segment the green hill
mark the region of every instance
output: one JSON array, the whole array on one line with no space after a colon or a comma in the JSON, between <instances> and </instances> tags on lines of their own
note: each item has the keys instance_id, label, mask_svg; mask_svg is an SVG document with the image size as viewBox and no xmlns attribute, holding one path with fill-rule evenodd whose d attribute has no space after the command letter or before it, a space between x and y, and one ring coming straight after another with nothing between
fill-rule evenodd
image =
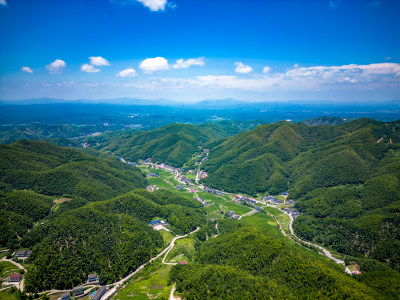
<instances>
[{"instance_id":1,"label":"green hill","mask_svg":"<svg viewBox=\"0 0 400 300\"><path fill-rule=\"evenodd\" d=\"M261 194L277 194L289 190L289 197L297 201L296 206L303 216L296 220L294 227L301 237L330 247L340 252L356 256L363 256L377 259L396 269L400 269L400 236L399 229L400 179L400 122L383 123L367 119L360 119L337 126L316 126L310 127L303 124L278 123L260 126L250 131L236 135L216 145L210 150L210 160L203 165L210 175L203 181L206 185L232 192L239 192L252 195Z\"/></svg>"},{"instance_id":2,"label":"green hill","mask_svg":"<svg viewBox=\"0 0 400 300\"><path fill-rule=\"evenodd\" d=\"M99 150L114 152L116 155L125 157L133 162L151 157L155 161L160 161L178 167L183 166L193 155L198 150L198 146L203 146L208 143L218 139L231 136L237 133L257 125L259 121L249 122L243 122L224 121L220 122L212 122L199 125L181 124L172 124L153 130L139 133L134 131L120 131L104 135L97 138L91 138L87 140L91 143L101 143L95 148Z\"/></svg>"},{"instance_id":3,"label":"green hill","mask_svg":"<svg viewBox=\"0 0 400 300\"><path fill-rule=\"evenodd\" d=\"M29 141L21 141L8 146L0 145L0 199L1 221L0 245L5 246L7 242L14 241L16 237L20 237L36 222L48 215L53 205L53 200L62 197L75 201L82 199L86 201L96 201L109 199L137 188L146 187L146 181L139 170L116 161L98 158L73 150L56 146L45 142Z\"/></svg>"},{"instance_id":4,"label":"green hill","mask_svg":"<svg viewBox=\"0 0 400 300\"><path fill-rule=\"evenodd\" d=\"M191 231L204 222L203 214L198 208L202 206L199 202L180 197L166 191L160 191L151 194L143 190L138 190L120 196L110 200L89 203L83 207L72 209L62 207L47 218L45 226L37 226L27 234L21 242L22 246L33 249L33 253L29 260L31 265L26 276L26 290L34 292L53 288L60 289L71 288L87 280L87 275L94 272L100 275L100 280L102 284L114 282L122 278L156 255L166 246L160 232L153 229L147 224L155 218L161 218L167 221L170 230L176 234L184 234ZM69 206L67 202L60 206Z\"/></svg>"},{"instance_id":5,"label":"green hill","mask_svg":"<svg viewBox=\"0 0 400 300\"><path fill-rule=\"evenodd\" d=\"M178 265L173 268L170 275L170 280L176 283L177 290L186 299L268 299L332 299L395 299L400 295L398 291L400 276L397 272L381 268L389 273L380 275L377 271L370 270L372 276L379 274L380 278L371 284L372 277L369 277L369 281L361 278L357 279L344 273L343 267L336 265L311 251L307 251L296 245L289 244L268 232L252 227L240 227L233 230L226 231L224 221L219 223L221 235L217 238L206 241L199 247L195 256L196 263L187 265ZM383 288L378 290L377 286Z\"/></svg>"}]
</instances>

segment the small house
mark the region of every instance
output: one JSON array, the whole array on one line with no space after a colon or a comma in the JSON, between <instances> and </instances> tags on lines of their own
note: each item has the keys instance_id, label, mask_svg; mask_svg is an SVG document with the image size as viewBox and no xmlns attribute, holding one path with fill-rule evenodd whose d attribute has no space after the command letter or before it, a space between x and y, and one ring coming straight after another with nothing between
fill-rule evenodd
<instances>
[{"instance_id":1,"label":"small house","mask_svg":"<svg viewBox=\"0 0 400 300\"><path fill-rule=\"evenodd\" d=\"M184 259L183 261L180 261L179 264L184 265L188 264L187 263Z\"/></svg>"},{"instance_id":2,"label":"small house","mask_svg":"<svg viewBox=\"0 0 400 300\"><path fill-rule=\"evenodd\" d=\"M177 185L178 190L179 189L183 189L183 185Z\"/></svg>"},{"instance_id":3,"label":"small house","mask_svg":"<svg viewBox=\"0 0 400 300\"><path fill-rule=\"evenodd\" d=\"M16 256L19 258L26 258L30 256L32 252L31 250L21 250L17 252Z\"/></svg>"},{"instance_id":4,"label":"small house","mask_svg":"<svg viewBox=\"0 0 400 300\"><path fill-rule=\"evenodd\" d=\"M99 278L97 274L89 274L88 277L88 283L97 283L99 282Z\"/></svg>"},{"instance_id":5,"label":"small house","mask_svg":"<svg viewBox=\"0 0 400 300\"><path fill-rule=\"evenodd\" d=\"M96 292L91 298L91 300L100 300L105 293L106 293L107 289L107 287L105 286L103 286L99 288Z\"/></svg>"},{"instance_id":6,"label":"small house","mask_svg":"<svg viewBox=\"0 0 400 300\"><path fill-rule=\"evenodd\" d=\"M84 291L83 286L80 286L73 288L73 292L75 297L79 297L84 295Z\"/></svg>"},{"instance_id":7,"label":"small house","mask_svg":"<svg viewBox=\"0 0 400 300\"><path fill-rule=\"evenodd\" d=\"M255 210L258 212L262 211L261 210L261 208L257 206L256 205Z\"/></svg>"},{"instance_id":8,"label":"small house","mask_svg":"<svg viewBox=\"0 0 400 300\"><path fill-rule=\"evenodd\" d=\"M22 279L22 275L18 273L14 273L16 274L13 274L9 277L8 282L18 282Z\"/></svg>"}]
</instances>

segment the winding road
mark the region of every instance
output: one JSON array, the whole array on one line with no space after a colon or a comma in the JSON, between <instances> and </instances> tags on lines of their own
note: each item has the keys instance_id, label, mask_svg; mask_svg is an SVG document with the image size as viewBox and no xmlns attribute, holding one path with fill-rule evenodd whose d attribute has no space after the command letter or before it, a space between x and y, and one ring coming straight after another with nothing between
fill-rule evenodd
<instances>
[{"instance_id":1,"label":"winding road","mask_svg":"<svg viewBox=\"0 0 400 300\"><path fill-rule=\"evenodd\" d=\"M332 260L336 263L345 266L345 272L349 274L353 274L352 273L348 267L346 266L344 261L334 257L328 250L320 246L304 240L299 238L295 233L293 229L293 221L294 221L293 217L289 214L288 215L290 219L289 228L290 232L294 238L295 237L298 240L305 244L313 246L321 250L325 256L326 256Z\"/></svg>"}]
</instances>

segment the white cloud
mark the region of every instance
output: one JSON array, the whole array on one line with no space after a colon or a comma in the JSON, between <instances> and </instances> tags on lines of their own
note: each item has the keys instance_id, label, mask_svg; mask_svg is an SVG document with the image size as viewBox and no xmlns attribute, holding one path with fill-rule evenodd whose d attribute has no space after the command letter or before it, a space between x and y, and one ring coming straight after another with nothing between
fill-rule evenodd
<instances>
[{"instance_id":1,"label":"white cloud","mask_svg":"<svg viewBox=\"0 0 400 300\"><path fill-rule=\"evenodd\" d=\"M235 65L237 66L235 70L236 73L245 74L249 73L253 71L253 68L249 66L245 65L241 62L236 62Z\"/></svg>"},{"instance_id":2,"label":"white cloud","mask_svg":"<svg viewBox=\"0 0 400 300\"><path fill-rule=\"evenodd\" d=\"M34 73L32 69L29 67L23 67L22 66L21 71L28 73L32 73L30 74Z\"/></svg>"},{"instance_id":3,"label":"white cloud","mask_svg":"<svg viewBox=\"0 0 400 300\"><path fill-rule=\"evenodd\" d=\"M400 76L400 64L394 63L375 63L377 64L361 65L353 64L337 66L319 66L295 68L286 72L286 77L291 78L316 78L331 82L350 82L354 83L359 82L365 82L378 81L383 77Z\"/></svg>"},{"instance_id":4,"label":"white cloud","mask_svg":"<svg viewBox=\"0 0 400 300\"><path fill-rule=\"evenodd\" d=\"M204 57L199 57L201 58L187 59L188 60L181 59L177 60L175 64L173 66L174 69L188 68L191 66L195 65L200 66L205 66Z\"/></svg>"},{"instance_id":5,"label":"white cloud","mask_svg":"<svg viewBox=\"0 0 400 300\"><path fill-rule=\"evenodd\" d=\"M153 78L149 81L142 81L137 83L133 83L132 87L157 91L167 90L180 91L187 89L197 89L236 90L255 92L284 91L315 91L345 89L352 88L361 90L379 88L390 86L398 86L400 82L400 64L392 63L377 63L379 64L359 65L353 64L349 65L333 66L298 67L290 70L285 73L275 73L257 74L249 78L245 78L238 76L211 75L203 76L198 76L194 78Z\"/></svg>"},{"instance_id":6,"label":"white cloud","mask_svg":"<svg viewBox=\"0 0 400 300\"><path fill-rule=\"evenodd\" d=\"M266 66L263 68L263 73L265 74L269 72L271 69L270 67Z\"/></svg>"},{"instance_id":7,"label":"white cloud","mask_svg":"<svg viewBox=\"0 0 400 300\"><path fill-rule=\"evenodd\" d=\"M0 5L7 6L6 0L0 0Z\"/></svg>"},{"instance_id":8,"label":"white cloud","mask_svg":"<svg viewBox=\"0 0 400 300\"><path fill-rule=\"evenodd\" d=\"M157 57L155 58L149 58L144 60L140 63L139 68L143 70L144 73L151 73L155 71L164 70L169 70L170 67L167 60L165 58L161 57Z\"/></svg>"},{"instance_id":9,"label":"white cloud","mask_svg":"<svg viewBox=\"0 0 400 300\"><path fill-rule=\"evenodd\" d=\"M88 64L83 64L81 67L81 71L86 72L92 73L99 72L100 72L100 70L96 68L92 65Z\"/></svg>"},{"instance_id":10,"label":"white cloud","mask_svg":"<svg viewBox=\"0 0 400 300\"><path fill-rule=\"evenodd\" d=\"M61 74L66 66L66 64L63 60L57 59L55 61L46 66L46 67L50 74Z\"/></svg>"},{"instance_id":11,"label":"white cloud","mask_svg":"<svg viewBox=\"0 0 400 300\"><path fill-rule=\"evenodd\" d=\"M109 61L102 57L98 56L97 57L93 56L88 58L90 59L90 64L96 66L108 66L110 65Z\"/></svg>"},{"instance_id":12,"label":"white cloud","mask_svg":"<svg viewBox=\"0 0 400 300\"><path fill-rule=\"evenodd\" d=\"M141 3L146 7L153 11L165 10L165 8L167 4L167 0L136 0Z\"/></svg>"},{"instance_id":13,"label":"white cloud","mask_svg":"<svg viewBox=\"0 0 400 300\"><path fill-rule=\"evenodd\" d=\"M137 72L132 68L128 68L126 69L125 69L116 74L116 76L123 77L133 77L137 76Z\"/></svg>"}]
</instances>

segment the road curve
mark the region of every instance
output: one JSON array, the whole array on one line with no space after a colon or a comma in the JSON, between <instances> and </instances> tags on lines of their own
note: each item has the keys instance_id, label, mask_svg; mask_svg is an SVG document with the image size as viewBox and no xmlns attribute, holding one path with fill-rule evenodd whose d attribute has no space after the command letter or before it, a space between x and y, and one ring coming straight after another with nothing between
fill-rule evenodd
<instances>
[{"instance_id":1,"label":"road curve","mask_svg":"<svg viewBox=\"0 0 400 300\"><path fill-rule=\"evenodd\" d=\"M304 243L315 247L321 250L325 256L326 256L335 262L335 263L344 265L345 267L345 272L349 274L353 274L352 273L348 267L346 266L344 261L340 259L336 258L326 249L320 246L304 240L299 238L295 233L293 229L293 221L294 221L293 217L289 214L288 215L290 219L289 228L291 235L300 241Z\"/></svg>"}]
</instances>

